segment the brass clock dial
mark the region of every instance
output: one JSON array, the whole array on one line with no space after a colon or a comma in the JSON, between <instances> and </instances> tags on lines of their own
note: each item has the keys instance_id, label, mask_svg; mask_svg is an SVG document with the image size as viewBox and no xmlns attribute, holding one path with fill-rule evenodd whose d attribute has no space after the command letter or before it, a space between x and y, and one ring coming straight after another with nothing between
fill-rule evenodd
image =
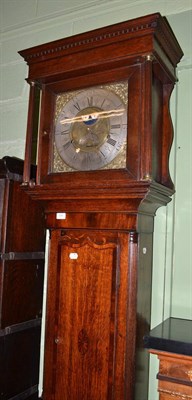
<instances>
[{"instance_id":1,"label":"brass clock dial","mask_svg":"<svg viewBox=\"0 0 192 400\"><path fill-rule=\"evenodd\" d=\"M55 124L55 144L56 150L64 164L71 170L78 170L83 171L96 170L109 167L111 162L115 159L125 146L127 138L127 109L126 100L121 93L120 97L119 92L112 90L116 85L108 85L99 87L99 86L73 92L71 92L70 96L61 107L58 113ZM123 92L125 95L125 88Z\"/></svg>"}]
</instances>

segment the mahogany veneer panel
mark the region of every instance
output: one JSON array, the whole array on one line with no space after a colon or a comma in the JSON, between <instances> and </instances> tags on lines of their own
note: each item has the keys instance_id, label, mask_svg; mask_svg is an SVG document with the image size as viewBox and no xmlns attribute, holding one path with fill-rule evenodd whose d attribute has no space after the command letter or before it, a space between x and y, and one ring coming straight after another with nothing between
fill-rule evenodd
<instances>
[{"instance_id":1,"label":"mahogany veneer panel","mask_svg":"<svg viewBox=\"0 0 192 400\"><path fill-rule=\"evenodd\" d=\"M153 353L157 354L160 362L159 367L159 372L157 376L158 382L159 400L180 399L192 399L192 357L190 357L179 354L160 352L150 351Z\"/></svg>"}]
</instances>

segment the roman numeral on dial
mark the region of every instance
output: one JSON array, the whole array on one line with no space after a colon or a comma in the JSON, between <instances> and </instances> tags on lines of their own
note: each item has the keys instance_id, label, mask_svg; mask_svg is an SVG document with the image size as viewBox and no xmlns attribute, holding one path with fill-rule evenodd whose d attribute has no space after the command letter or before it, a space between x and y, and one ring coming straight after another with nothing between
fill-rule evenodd
<instances>
[{"instance_id":1,"label":"roman numeral on dial","mask_svg":"<svg viewBox=\"0 0 192 400\"><path fill-rule=\"evenodd\" d=\"M113 124L112 126L111 124L111 129L120 129L120 124Z\"/></svg>"},{"instance_id":2,"label":"roman numeral on dial","mask_svg":"<svg viewBox=\"0 0 192 400\"><path fill-rule=\"evenodd\" d=\"M112 146L115 146L117 142L117 141L110 137L108 137L107 142L108 143Z\"/></svg>"},{"instance_id":3,"label":"roman numeral on dial","mask_svg":"<svg viewBox=\"0 0 192 400\"><path fill-rule=\"evenodd\" d=\"M93 96L91 96L87 98L88 106L91 107L93 106Z\"/></svg>"},{"instance_id":4,"label":"roman numeral on dial","mask_svg":"<svg viewBox=\"0 0 192 400\"><path fill-rule=\"evenodd\" d=\"M78 103L77 101L74 105L74 106L78 112L79 111L81 110L79 103L78 105Z\"/></svg>"},{"instance_id":5,"label":"roman numeral on dial","mask_svg":"<svg viewBox=\"0 0 192 400\"><path fill-rule=\"evenodd\" d=\"M60 132L57 132L62 135L66 135L69 134L69 130L64 130ZM57 134L57 133L56 132L56 134Z\"/></svg>"},{"instance_id":6,"label":"roman numeral on dial","mask_svg":"<svg viewBox=\"0 0 192 400\"><path fill-rule=\"evenodd\" d=\"M63 145L63 147L66 151L71 145L72 144L71 141L69 141L67 142Z\"/></svg>"}]
</instances>

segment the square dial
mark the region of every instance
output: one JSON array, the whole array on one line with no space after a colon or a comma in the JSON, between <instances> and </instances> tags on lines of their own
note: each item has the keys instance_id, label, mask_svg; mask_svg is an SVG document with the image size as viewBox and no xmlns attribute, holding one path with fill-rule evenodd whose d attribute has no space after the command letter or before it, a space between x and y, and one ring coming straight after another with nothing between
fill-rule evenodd
<instances>
[{"instance_id":1,"label":"square dial","mask_svg":"<svg viewBox=\"0 0 192 400\"><path fill-rule=\"evenodd\" d=\"M95 86L84 89L62 93L56 96L55 109L55 126L54 124L52 172L87 171L105 169L115 169L126 168L127 123L128 83L127 81Z\"/></svg>"}]
</instances>

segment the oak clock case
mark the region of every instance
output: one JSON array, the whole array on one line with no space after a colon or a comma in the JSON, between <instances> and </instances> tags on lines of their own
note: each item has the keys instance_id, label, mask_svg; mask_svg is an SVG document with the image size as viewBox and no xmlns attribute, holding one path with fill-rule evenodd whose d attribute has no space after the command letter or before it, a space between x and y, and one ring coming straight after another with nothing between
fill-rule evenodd
<instances>
[{"instance_id":1,"label":"oak clock case","mask_svg":"<svg viewBox=\"0 0 192 400\"><path fill-rule=\"evenodd\" d=\"M182 55L180 47L166 19L157 13L25 50L20 52L29 66L28 81L31 87L30 92L23 189L35 200L43 205L47 229L50 233L49 246L45 352L43 400L61 400L61 395L68 400L147 400L149 362L142 338L150 330L153 226L156 209L168 203L174 191L174 186L169 173L169 155L173 138L173 131L169 109L170 97L177 79L175 69ZM30 166L33 143L35 139L34 107L36 94L40 89L41 95L39 113L39 131L37 143L37 173L35 181L30 178Z\"/></svg>"}]
</instances>

